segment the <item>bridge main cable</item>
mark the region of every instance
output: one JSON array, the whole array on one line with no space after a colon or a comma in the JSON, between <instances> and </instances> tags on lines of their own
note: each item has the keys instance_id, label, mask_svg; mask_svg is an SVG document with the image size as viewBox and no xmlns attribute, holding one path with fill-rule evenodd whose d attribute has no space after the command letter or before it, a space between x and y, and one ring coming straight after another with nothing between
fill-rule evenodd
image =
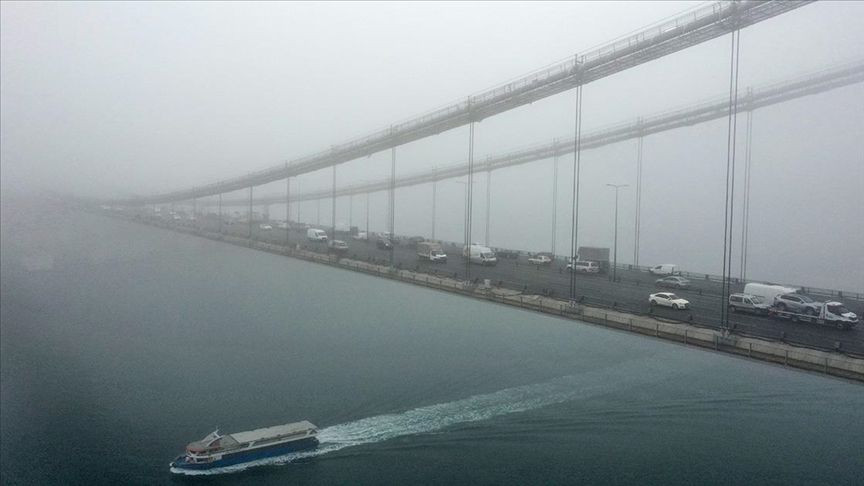
<instances>
[{"instance_id":1,"label":"bridge main cable","mask_svg":"<svg viewBox=\"0 0 864 486\"><path fill-rule=\"evenodd\" d=\"M732 2L716 2L698 7L673 18L650 26L637 32L602 45L582 55L574 56L504 84L469 97L465 100L397 124L364 137L333 146L329 149L291 161L287 168L283 164L239 177L202 186L154 195L114 200L113 204L140 205L181 201L233 191L311 172L371 155L375 153L469 124L586 84L696 45L809 4L813 0L741 0Z\"/></svg>"},{"instance_id":2,"label":"bridge main cable","mask_svg":"<svg viewBox=\"0 0 864 486\"><path fill-rule=\"evenodd\" d=\"M590 149L666 131L727 117L729 110L728 96L714 99L679 109L639 118L635 122L620 123L582 135L582 149ZM787 81L765 85L750 90L739 102L739 110L748 112L794 99L821 93L853 84L864 82L864 58L853 62L803 75ZM501 154L489 155L484 163L494 170L546 159L570 153L574 151L574 141L572 137L568 140L554 139L549 143L531 145L525 148ZM407 187L467 175L467 164L460 163L402 177L396 180L396 187ZM389 178L367 183L344 186L336 192L337 197L381 191L389 188ZM322 190L292 195L291 201L315 200L331 196L331 191ZM275 196L256 197L255 204L276 204L284 201L284 196ZM225 205L235 206L247 203L240 199L223 201Z\"/></svg>"}]
</instances>

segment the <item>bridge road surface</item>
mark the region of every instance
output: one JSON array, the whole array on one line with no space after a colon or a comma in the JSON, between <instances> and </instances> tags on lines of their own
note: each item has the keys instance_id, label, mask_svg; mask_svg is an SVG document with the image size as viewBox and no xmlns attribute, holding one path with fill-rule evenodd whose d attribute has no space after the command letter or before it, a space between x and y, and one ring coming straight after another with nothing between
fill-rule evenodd
<instances>
[{"instance_id":1,"label":"bridge road surface","mask_svg":"<svg viewBox=\"0 0 864 486\"><path fill-rule=\"evenodd\" d=\"M654 282L658 277L643 271L618 269L619 282L612 282L609 275L576 274L576 298L584 297L584 304L611 307L614 303L619 310L647 314L651 311L647 296L654 292L671 291L691 302L691 309L680 311L658 306L652 312L658 317L685 321L692 315L694 324L711 328L720 328L721 282L691 279L691 288L679 290L657 288ZM864 356L864 330L861 324L850 330L840 330L829 326L775 319L765 316L731 313L729 318L736 330L744 334L824 349L834 349L839 342L843 351ZM518 259L499 258L496 266L471 265L471 278L489 279L496 285L501 281L506 288L521 290L527 285L527 293L542 294L551 290L554 297L566 299L569 294L569 273L560 260L544 266L529 265L525 256L521 254ZM408 270L413 270L460 278L465 277L465 263L460 246L444 244L448 258L447 263L433 263L419 260L415 250L405 245L396 245L393 250L394 264ZM346 232L337 235L350 246L345 256L364 261L373 260L382 264L389 263L390 251L376 248L376 237L368 241L353 240ZM286 240L286 229L261 230L256 223L252 228L253 240L282 245ZM305 230L290 230L288 243L293 246L299 243L304 249L325 253L327 249L325 244L311 242L306 239ZM222 224L223 233L241 237L248 237L248 223ZM208 219L199 222L199 228L218 233L218 220ZM853 301L843 303L859 316L864 312L864 303ZM743 287L740 283L732 284L731 292L740 292Z\"/></svg>"}]
</instances>

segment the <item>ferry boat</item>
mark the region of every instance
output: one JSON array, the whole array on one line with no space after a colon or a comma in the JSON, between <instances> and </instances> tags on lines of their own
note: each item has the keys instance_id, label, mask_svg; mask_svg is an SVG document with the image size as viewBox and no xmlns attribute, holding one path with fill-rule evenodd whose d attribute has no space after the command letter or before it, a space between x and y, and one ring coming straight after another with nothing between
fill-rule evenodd
<instances>
[{"instance_id":1,"label":"ferry boat","mask_svg":"<svg viewBox=\"0 0 864 486\"><path fill-rule=\"evenodd\" d=\"M187 444L185 454L179 456L169 465L176 473L184 470L205 470L235 465L264 458L282 455L291 452L315 448L318 444L316 426L307 421L292 423L224 435L220 434L218 429L200 440Z\"/></svg>"}]
</instances>

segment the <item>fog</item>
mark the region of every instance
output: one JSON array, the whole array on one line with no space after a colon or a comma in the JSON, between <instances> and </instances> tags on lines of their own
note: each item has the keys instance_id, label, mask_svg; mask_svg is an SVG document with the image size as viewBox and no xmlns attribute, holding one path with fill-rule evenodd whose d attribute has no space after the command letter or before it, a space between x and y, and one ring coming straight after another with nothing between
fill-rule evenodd
<instances>
[{"instance_id":1,"label":"fog","mask_svg":"<svg viewBox=\"0 0 864 486\"><path fill-rule=\"evenodd\" d=\"M698 4L681 2L383 3L3 3L0 38L2 109L2 202L51 192L80 197L110 198L143 195L201 185L286 162L436 108L615 38ZM864 292L864 237L861 190L864 185L864 86L857 84L757 110L754 114L749 276L759 279ZM720 273L722 262L727 120L723 119L645 137L640 264L674 263L694 271ZM864 56L864 2L819 2L744 29L741 35L740 82L743 87L772 83ZM729 93L729 40L727 35L584 86L583 132L684 106ZM633 262L636 140L582 152L579 245L612 247L614 193L606 184L630 184L620 192L618 259ZM492 175L489 245L548 252L552 244L552 159L495 171ZM573 134L575 94L572 90L485 120L476 125L475 159ZM467 126L397 148L397 177L467 160ZM396 191L396 233L431 235L431 184ZM462 242L465 185L449 180L438 183L436 238ZM339 165L336 178L340 186L389 176L390 151ZM556 252L564 254L569 244L572 155L560 158ZM484 242L485 173L475 176L473 240ZM365 217L365 196L337 199L337 221L357 223ZM291 189L301 192L330 187L330 169L297 177ZM386 230L387 194L370 195L370 230ZM316 202L297 204L303 221L318 222ZM283 180L255 188L256 195L282 194ZM320 205L320 224L331 225L329 199ZM734 235L739 238L741 201L737 198ZM272 205L271 217L284 218L284 205ZM744 123L738 120L739 158ZM244 198L243 191L225 197Z\"/></svg>"}]
</instances>

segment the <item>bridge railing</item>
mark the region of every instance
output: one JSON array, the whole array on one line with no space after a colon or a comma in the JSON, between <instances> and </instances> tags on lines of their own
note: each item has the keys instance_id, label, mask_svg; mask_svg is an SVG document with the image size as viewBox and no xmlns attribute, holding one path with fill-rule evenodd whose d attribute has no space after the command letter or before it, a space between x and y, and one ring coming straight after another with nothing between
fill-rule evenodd
<instances>
[{"instance_id":1,"label":"bridge railing","mask_svg":"<svg viewBox=\"0 0 864 486\"><path fill-rule=\"evenodd\" d=\"M860 344L854 349L850 348L848 342L843 342L823 332L821 326L798 324L794 333L787 332L785 322L778 326L757 326L738 319L736 314L729 318L732 325L728 330L735 335L786 343L800 347L823 351L838 352L851 356L861 357ZM613 296L598 295L592 296L584 294L577 286L577 297L574 303L654 318L661 322L665 321L716 330L725 330L724 325L718 316L694 315L689 311L663 312L651 308L646 301L641 303L617 301ZM148 221L152 224L260 249L286 255L309 259L322 263L345 267L340 258L309 248L296 249L296 243L286 247L284 240L248 239L243 235L230 236L192 227L180 227L164 221ZM445 279L450 283L448 289L474 291L486 280L477 276L470 282L464 282L464 275L439 270L435 265L400 265L395 269L386 269L387 259L368 259L365 263L374 264L376 275L430 285L429 275ZM490 279L490 284L495 288L512 290L511 297L522 306L548 312L543 300L537 301L534 295L568 302L569 285L553 281L530 285L526 283L506 280ZM352 265L355 270L366 271L366 266Z\"/></svg>"},{"instance_id":2,"label":"bridge railing","mask_svg":"<svg viewBox=\"0 0 864 486\"><path fill-rule=\"evenodd\" d=\"M732 334L736 335L792 344L796 346L816 350L834 352L838 351L851 356L862 357L863 353L851 349L841 341L826 335L821 327L813 326L812 330L803 330L799 327L793 335L782 329L773 329L755 325L739 320L733 315L730 320ZM647 303L636 305L618 301L613 298L590 296L579 293L575 303L611 310L673 322L716 330L724 330L725 326L718 316L701 316L695 317L688 311L678 311L677 315L655 311ZM519 282L494 279L490 282L494 287L506 289L528 295L536 295L567 300L570 286L548 282L538 286L532 286ZM531 300L520 300L526 308L533 305ZM484 280L477 277L474 283L479 284Z\"/></svg>"}]
</instances>

